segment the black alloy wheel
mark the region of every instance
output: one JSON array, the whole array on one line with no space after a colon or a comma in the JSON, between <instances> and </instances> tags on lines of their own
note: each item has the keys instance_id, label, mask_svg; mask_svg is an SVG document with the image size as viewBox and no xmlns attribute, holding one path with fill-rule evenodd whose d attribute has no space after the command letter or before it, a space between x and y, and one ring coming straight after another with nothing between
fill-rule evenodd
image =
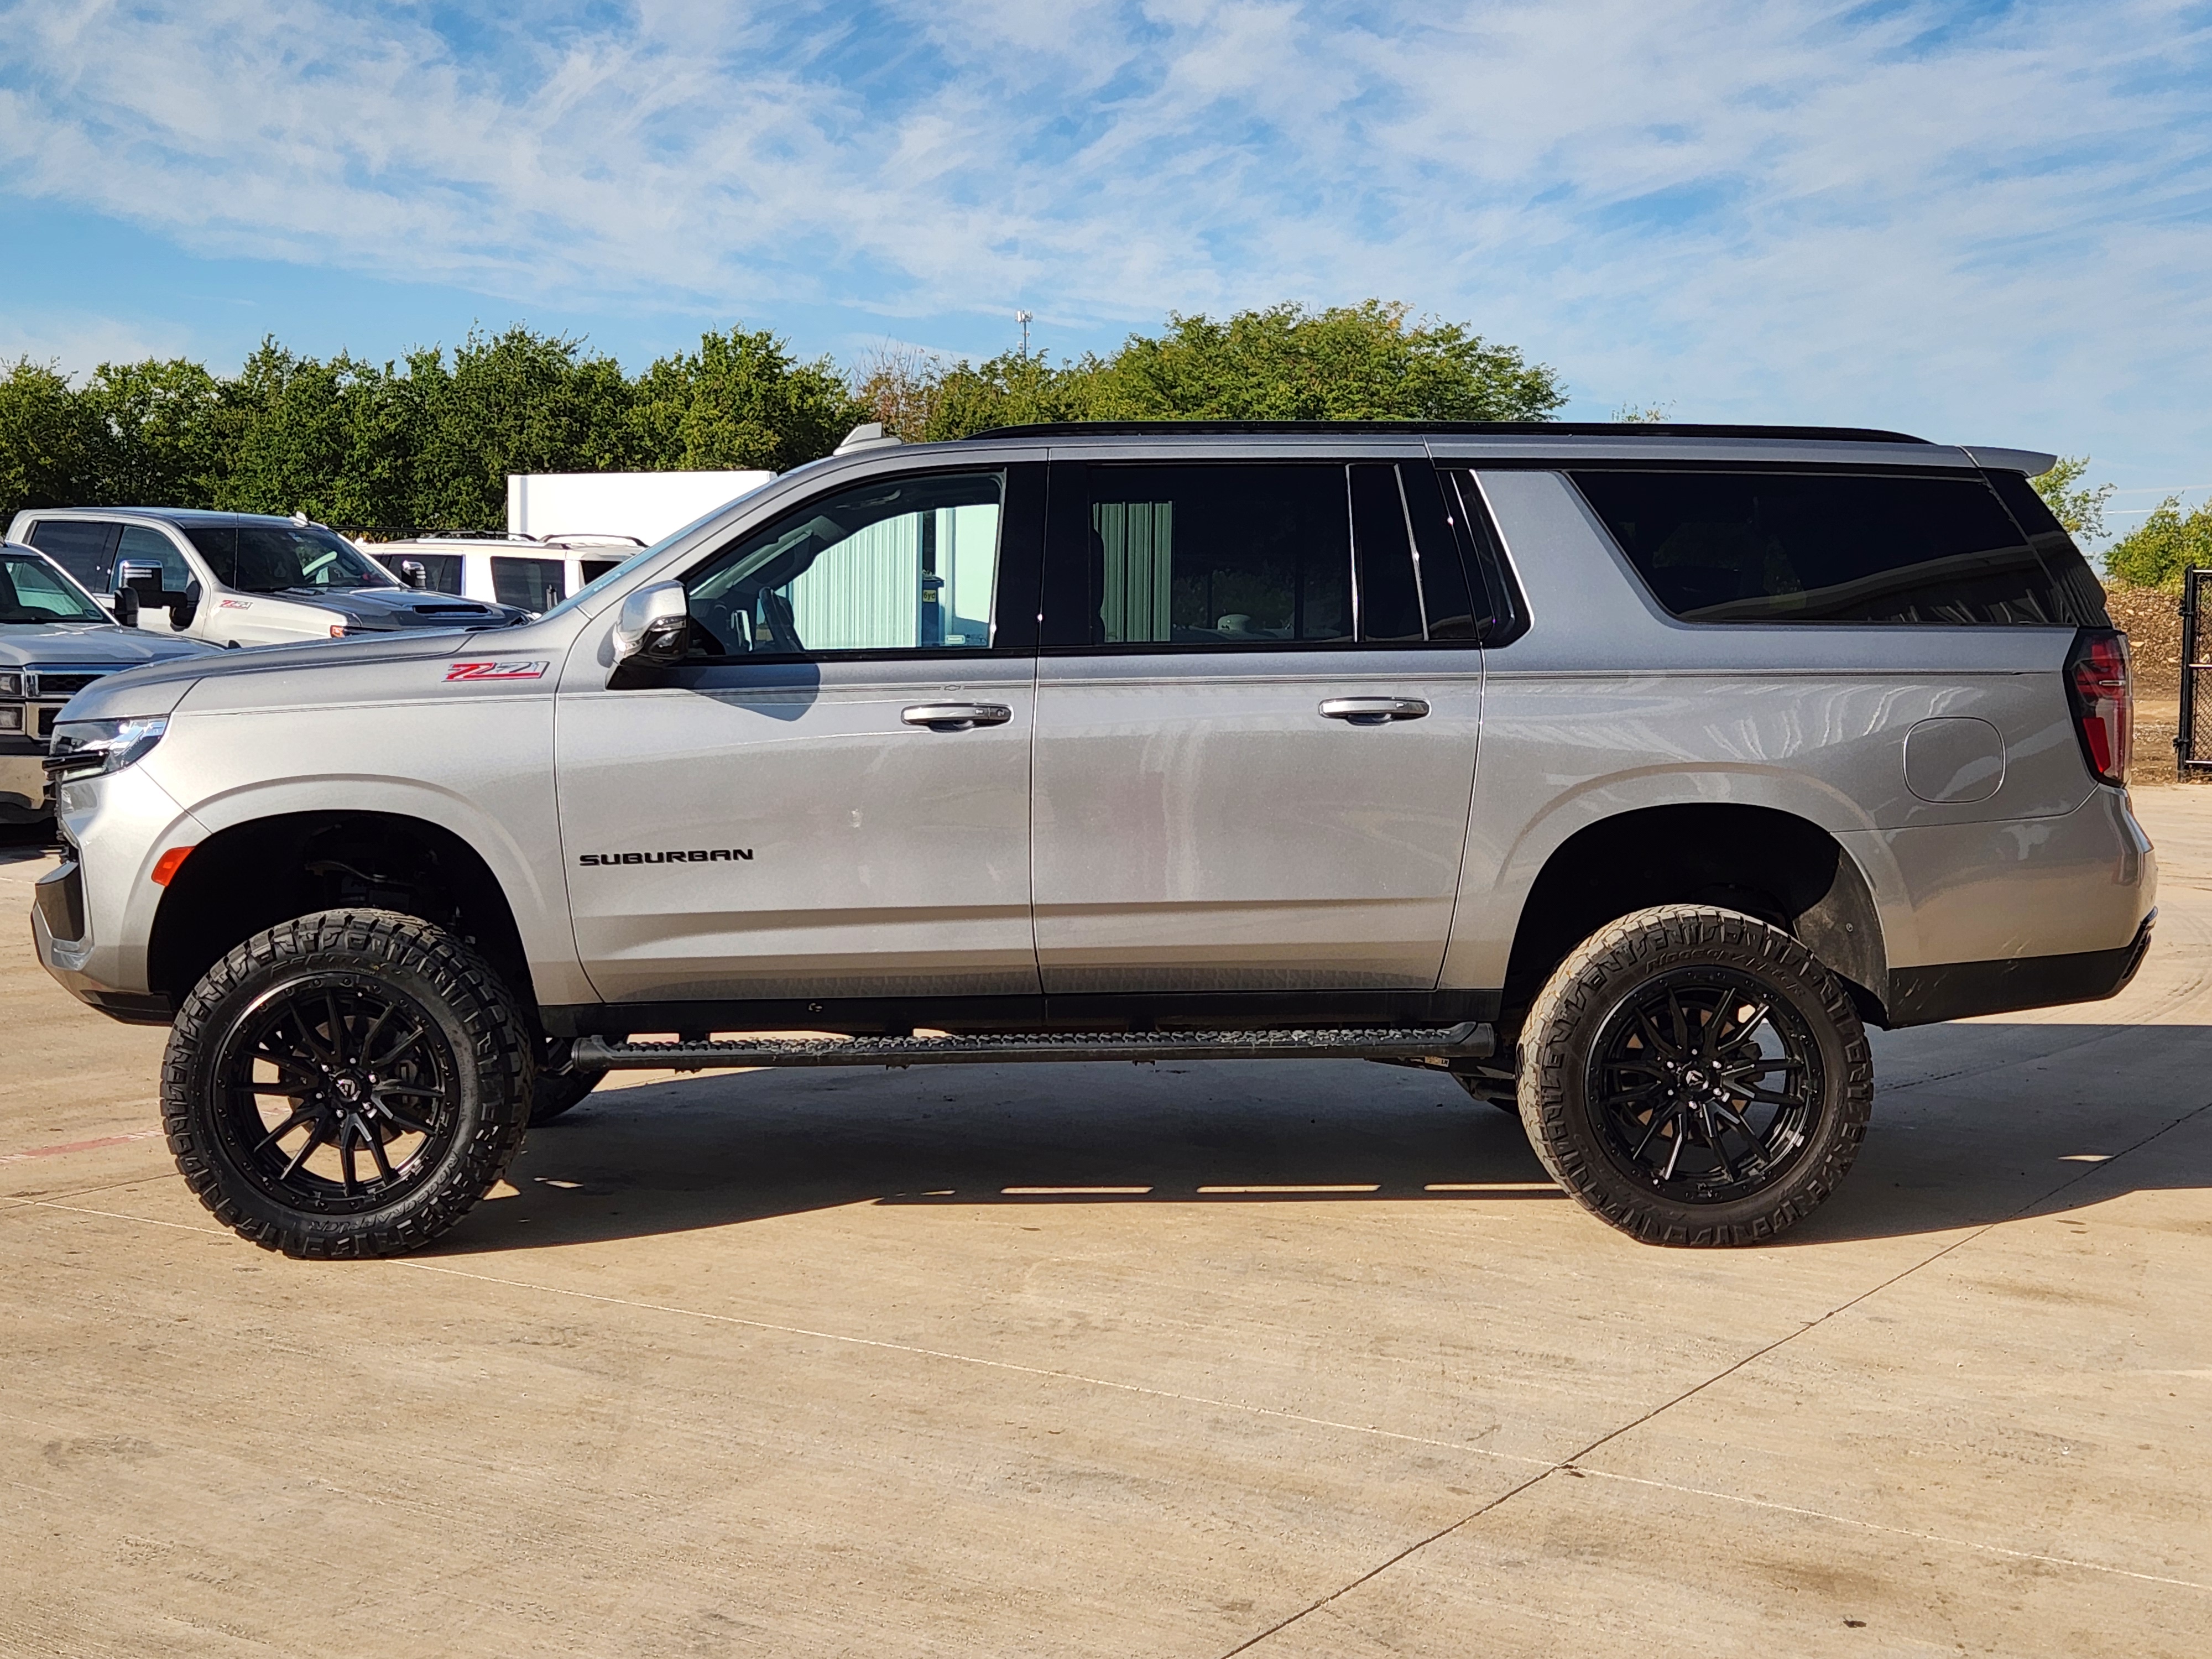
<instances>
[{"instance_id":1,"label":"black alloy wheel","mask_svg":"<svg viewBox=\"0 0 2212 1659\"><path fill-rule=\"evenodd\" d=\"M1685 1203L1717 1203L1753 1195L1780 1180L1808 1146L1825 1080L1818 1045L1800 1011L1752 975L1716 966L1676 969L1645 984L1621 1001L1594 1042L1583 1097L1608 1153L1620 1170L1664 1196Z\"/></svg>"},{"instance_id":2,"label":"black alloy wheel","mask_svg":"<svg viewBox=\"0 0 2212 1659\"><path fill-rule=\"evenodd\" d=\"M401 992L356 973L306 973L278 983L244 1010L219 1042L213 1067L224 1104L218 1131L238 1169L264 1194L291 1206L325 1214L354 1213L386 1206L428 1179L456 1133L459 1061L434 1016Z\"/></svg>"},{"instance_id":3,"label":"black alloy wheel","mask_svg":"<svg viewBox=\"0 0 2212 1659\"><path fill-rule=\"evenodd\" d=\"M453 1226L499 1178L522 1142L531 1098L532 1046L526 1023L496 972L459 940L425 920L381 909L345 909L307 915L252 936L216 963L184 1000L172 1030L162 1073L163 1125L180 1172L210 1212L246 1239L297 1257L387 1255L420 1248Z\"/></svg>"},{"instance_id":4,"label":"black alloy wheel","mask_svg":"<svg viewBox=\"0 0 2212 1659\"><path fill-rule=\"evenodd\" d=\"M1534 1000L1521 1034L1520 1112L1533 1147L1571 1195L1611 1224L1650 1243L1735 1245L1771 1239L1824 1203L1854 1161L1872 1110L1872 1056L1856 1009L1838 979L1790 933L1744 914L1704 906L1657 906L1610 923L1566 957Z\"/></svg>"}]
</instances>

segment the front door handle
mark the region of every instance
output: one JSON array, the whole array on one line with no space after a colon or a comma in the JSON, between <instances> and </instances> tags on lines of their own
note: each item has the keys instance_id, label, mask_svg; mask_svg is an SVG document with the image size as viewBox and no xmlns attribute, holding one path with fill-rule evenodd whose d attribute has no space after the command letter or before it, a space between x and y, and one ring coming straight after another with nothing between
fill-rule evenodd
<instances>
[{"instance_id":1,"label":"front door handle","mask_svg":"<svg viewBox=\"0 0 2212 1659\"><path fill-rule=\"evenodd\" d=\"M1430 712L1429 703L1419 698L1346 696L1327 699L1319 703L1319 712L1323 717L1341 720L1355 725L1370 726L1425 717Z\"/></svg>"},{"instance_id":2,"label":"front door handle","mask_svg":"<svg viewBox=\"0 0 2212 1659\"><path fill-rule=\"evenodd\" d=\"M995 726L1008 723L1012 713L1008 706L998 704L961 702L913 705L902 709L901 719L907 724L940 732L957 732L981 726Z\"/></svg>"}]
</instances>

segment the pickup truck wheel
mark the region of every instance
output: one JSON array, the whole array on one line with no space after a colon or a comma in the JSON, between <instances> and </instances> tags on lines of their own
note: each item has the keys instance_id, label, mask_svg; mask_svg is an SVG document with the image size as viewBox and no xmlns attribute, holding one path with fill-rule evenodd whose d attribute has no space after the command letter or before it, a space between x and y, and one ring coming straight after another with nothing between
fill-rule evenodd
<instances>
[{"instance_id":1,"label":"pickup truck wheel","mask_svg":"<svg viewBox=\"0 0 2212 1659\"><path fill-rule=\"evenodd\" d=\"M1738 912L1688 905L1650 908L1610 923L1567 957L1537 997L1522 1034L1519 1111L1544 1165L1570 1194L1607 1223L1647 1243L1700 1246L1750 1243L1777 1237L1822 1203L1854 1161L1870 1115L1874 1079L1870 1049L1853 1004L1834 976L1788 933Z\"/></svg>"},{"instance_id":2,"label":"pickup truck wheel","mask_svg":"<svg viewBox=\"0 0 2212 1659\"><path fill-rule=\"evenodd\" d=\"M495 970L449 933L422 920L392 911L345 908L303 916L252 937L215 964L185 1000L173 1025L162 1069L162 1115L171 1150L189 1185L215 1217L252 1242L299 1257L380 1256L419 1249L453 1227L501 1176L522 1141L528 1104L529 1036Z\"/></svg>"},{"instance_id":3,"label":"pickup truck wheel","mask_svg":"<svg viewBox=\"0 0 2212 1659\"><path fill-rule=\"evenodd\" d=\"M562 1115L586 1098L607 1076L606 1069L589 1070L573 1066L564 1072L538 1071L533 1078L529 1124L534 1127Z\"/></svg>"}]
</instances>

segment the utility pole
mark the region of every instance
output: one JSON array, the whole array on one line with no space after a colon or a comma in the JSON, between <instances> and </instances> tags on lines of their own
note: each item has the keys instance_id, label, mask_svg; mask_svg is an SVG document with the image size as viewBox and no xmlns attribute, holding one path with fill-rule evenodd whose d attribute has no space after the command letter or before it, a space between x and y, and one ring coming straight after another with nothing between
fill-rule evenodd
<instances>
[{"instance_id":1,"label":"utility pole","mask_svg":"<svg viewBox=\"0 0 2212 1659\"><path fill-rule=\"evenodd\" d=\"M1026 357L1029 350L1029 325L1033 319L1033 314L1028 311L1017 309L1016 319L1021 328L1021 353Z\"/></svg>"}]
</instances>

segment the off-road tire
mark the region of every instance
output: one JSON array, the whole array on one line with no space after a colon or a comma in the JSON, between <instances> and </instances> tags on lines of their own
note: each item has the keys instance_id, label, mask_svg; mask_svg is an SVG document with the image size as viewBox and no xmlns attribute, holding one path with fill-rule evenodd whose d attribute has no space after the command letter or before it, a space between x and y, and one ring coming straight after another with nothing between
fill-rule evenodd
<instances>
[{"instance_id":1,"label":"off-road tire","mask_svg":"<svg viewBox=\"0 0 2212 1659\"><path fill-rule=\"evenodd\" d=\"M1804 1218L1829 1196L1856 1158L1872 1109L1873 1070L1870 1048L1855 1006L1835 976L1790 934L1746 915L1706 906L1670 905L1641 910L1607 925L1565 958L1536 998L1522 1031L1519 1109L1528 1138L1547 1170L1571 1196L1609 1224L1647 1243L1699 1247L1748 1244L1771 1239ZM1681 1202L1632 1176L1609 1145L1589 1099L1594 1044L1638 992L1680 971L1702 968L1742 975L1787 1002L1817 1052L1820 1078L1800 1148L1765 1186L1741 1198Z\"/></svg>"},{"instance_id":2,"label":"off-road tire","mask_svg":"<svg viewBox=\"0 0 2212 1659\"><path fill-rule=\"evenodd\" d=\"M538 1071L533 1079L529 1123L534 1127L556 1119L582 1102L608 1075L605 1068L589 1070L573 1066L566 1072Z\"/></svg>"},{"instance_id":3,"label":"off-road tire","mask_svg":"<svg viewBox=\"0 0 2212 1659\"><path fill-rule=\"evenodd\" d=\"M495 969L450 933L419 918L385 909L345 908L301 916L252 936L216 963L186 997L173 1024L162 1067L161 1108L169 1148L187 1183L215 1217L246 1239L296 1258L392 1256L424 1247L458 1223L501 1176L523 1141L531 1094L532 1045L526 1027ZM452 1121L439 1153L390 1204L343 1214L325 1214L284 1202L258 1185L222 1129L224 1089L216 1080L217 1050L255 1009L301 980L328 975L403 995L429 1017L453 1066Z\"/></svg>"}]
</instances>

